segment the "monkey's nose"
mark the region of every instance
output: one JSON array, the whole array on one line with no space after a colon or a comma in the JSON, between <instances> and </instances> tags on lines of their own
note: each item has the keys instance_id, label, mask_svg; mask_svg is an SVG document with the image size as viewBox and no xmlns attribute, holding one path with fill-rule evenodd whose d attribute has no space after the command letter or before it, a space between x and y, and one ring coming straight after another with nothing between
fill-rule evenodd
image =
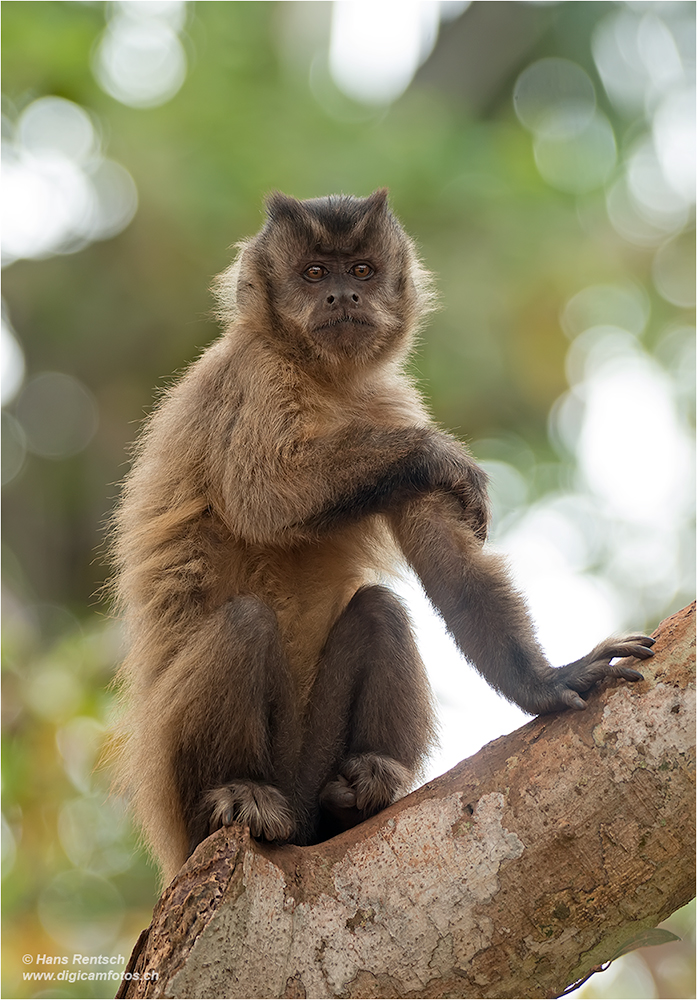
<instances>
[{"instance_id":1,"label":"monkey's nose","mask_svg":"<svg viewBox=\"0 0 697 1000\"><path fill-rule=\"evenodd\" d=\"M351 302L358 304L360 300L359 294L355 293L349 295L342 293L338 298L338 303L341 304L342 302L346 303ZM337 297L331 293L326 299L327 304L331 305L337 302Z\"/></svg>"}]
</instances>

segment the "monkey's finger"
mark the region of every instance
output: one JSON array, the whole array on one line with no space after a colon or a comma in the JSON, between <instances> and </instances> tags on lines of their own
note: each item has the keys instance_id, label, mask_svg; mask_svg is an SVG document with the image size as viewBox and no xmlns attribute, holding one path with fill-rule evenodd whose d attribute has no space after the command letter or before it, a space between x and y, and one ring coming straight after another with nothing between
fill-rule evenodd
<instances>
[{"instance_id":1,"label":"monkey's finger","mask_svg":"<svg viewBox=\"0 0 697 1000\"><path fill-rule=\"evenodd\" d=\"M651 637L640 635L632 635L621 639L611 640L602 648L601 655L611 657L634 656L638 658L646 658L653 655L652 647L656 641Z\"/></svg>"},{"instance_id":2,"label":"monkey's finger","mask_svg":"<svg viewBox=\"0 0 697 1000\"><path fill-rule=\"evenodd\" d=\"M657 640L653 637L640 634L625 636L623 640L625 642L640 643L646 646L653 646Z\"/></svg>"},{"instance_id":3,"label":"monkey's finger","mask_svg":"<svg viewBox=\"0 0 697 1000\"><path fill-rule=\"evenodd\" d=\"M643 680L644 678L643 674L629 667L621 666L617 668L617 676L620 676L626 680L634 682Z\"/></svg>"},{"instance_id":4,"label":"monkey's finger","mask_svg":"<svg viewBox=\"0 0 697 1000\"><path fill-rule=\"evenodd\" d=\"M607 656L582 666L575 664L570 668L564 668L564 683L572 690L583 693L589 690L598 682L607 677L620 677L629 681L637 681L645 679L641 673L633 668L625 665L621 662L610 663Z\"/></svg>"},{"instance_id":5,"label":"monkey's finger","mask_svg":"<svg viewBox=\"0 0 697 1000\"><path fill-rule=\"evenodd\" d=\"M587 703L582 699L578 693L570 688L563 689L561 696L562 700L566 706L575 710L585 710L587 707Z\"/></svg>"},{"instance_id":6,"label":"monkey's finger","mask_svg":"<svg viewBox=\"0 0 697 1000\"><path fill-rule=\"evenodd\" d=\"M618 652L612 653L613 657L623 657L632 656L639 659L646 659L652 657L654 653L653 649L647 647L641 644L627 642L622 645L622 652Z\"/></svg>"}]
</instances>

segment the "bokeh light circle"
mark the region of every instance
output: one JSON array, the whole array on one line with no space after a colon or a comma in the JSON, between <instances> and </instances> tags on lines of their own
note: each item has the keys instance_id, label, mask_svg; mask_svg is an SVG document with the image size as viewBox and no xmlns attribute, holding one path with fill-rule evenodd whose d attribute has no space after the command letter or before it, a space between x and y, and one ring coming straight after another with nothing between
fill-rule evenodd
<instances>
[{"instance_id":1,"label":"bokeh light circle","mask_svg":"<svg viewBox=\"0 0 697 1000\"><path fill-rule=\"evenodd\" d=\"M521 73L515 85L513 99L516 114L523 125L535 134L561 138L584 130L590 123L596 107L595 89L589 76L581 67L567 59L559 58L545 58L532 64Z\"/></svg>"},{"instance_id":2,"label":"bokeh light circle","mask_svg":"<svg viewBox=\"0 0 697 1000\"><path fill-rule=\"evenodd\" d=\"M535 162L542 177L552 186L563 191L579 194L589 192L603 185L610 175L616 163L617 151L613 129L605 115L596 111L583 129L572 134L541 134L536 136L534 144Z\"/></svg>"},{"instance_id":3,"label":"bokeh light circle","mask_svg":"<svg viewBox=\"0 0 697 1000\"><path fill-rule=\"evenodd\" d=\"M56 876L41 893L38 903L38 913L44 929L57 943L70 952L89 954L106 953L119 933L124 913L124 902L122 896L112 884L104 878L79 869L64 872Z\"/></svg>"},{"instance_id":4,"label":"bokeh light circle","mask_svg":"<svg viewBox=\"0 0 697 1000\"><path fill-rule=\"evenodd\" d=\"M83 384L72 376L57 372L46 372L38 375L27 382L17 400L16 413L26 436L28 450L39 456L56 459L64 458L77 453L84 449L93 437L98 425L98 410L93 396Z\"/></svg>"},{"instance_id":5,"label":"bokeh light circle","mask_svg":"<svg viewBox=\"0 0 697 1000\"><path fill-rule=\"evenodd\" d=\"M176 32L167 24L159 20L120 17L113 20L104 33L96 54L94 71L99 83L106 92L123 104L138 108L156 107L169 101L183 84L187 69L186 55Z\"/></svg>"},{"instance_id":6,"label":"bokeh light circle","mask_svg":"<svg viewBox=\"0 0 697 1000\"><path fill-rule=\"evenodd\" d=\"M696 299L695 290L695 230L688 230L658 248L654 258L652 272L655 285L662 297L672 304L682 308L691 308L695 306Z\"/></svg>"}]
</instances>

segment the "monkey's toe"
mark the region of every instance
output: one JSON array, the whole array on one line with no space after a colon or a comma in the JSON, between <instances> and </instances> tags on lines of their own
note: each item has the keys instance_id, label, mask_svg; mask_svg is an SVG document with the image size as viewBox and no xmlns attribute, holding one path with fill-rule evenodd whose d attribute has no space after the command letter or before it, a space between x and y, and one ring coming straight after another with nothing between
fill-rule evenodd
<instances>
[{"instance_id":1,"label":"monkey's toe","mask_svg":"<svg viewBox=\"0 0 697 1000\"><path fill-rule=\"evenodd\" d=\"M407 792L412 780L412 775L408 768L392 758L378 753L367 753L356 755L346 760L341 769L342 774L348 781L355 791L357 808L367 816L372 815L393 802Z\"/></svg>"},{"instance_id":2,"label":"monkey's toe","mask_svg":"<svg viewBox=\"0 0 697 1000\"><path fill-rule=\"evenodd\" d=\"M206 805L210 810L209 831L213 832L218 828L238 822L249 827L250 833L254 838L270 841L288 841L295 829L295 821L289 802L280 790L271 785L265 785L250 781L241 780L210 791L206 797Z\"/></svg>"},{"instance_id":3,"label":"monkey's toe","mask_svg":"<svg viewBox=\"0 0 697 1000\"><path fill-rule=\"evenodd\" d=\"M339 775L336 779L329 782L325 785L320 795L320 804L324 807L330 809L335 808L344 809L356 807L356 792L344 775Z\"/></svg>"}]
</instances>

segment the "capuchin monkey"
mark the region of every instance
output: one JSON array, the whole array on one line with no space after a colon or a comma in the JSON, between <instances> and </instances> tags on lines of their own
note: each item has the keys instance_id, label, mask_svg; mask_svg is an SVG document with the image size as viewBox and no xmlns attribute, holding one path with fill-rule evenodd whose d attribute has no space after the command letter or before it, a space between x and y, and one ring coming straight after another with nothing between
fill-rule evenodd
<instances>
[{"instance_id":1,"label":"capuchin monkey","mask_svg":"<svg viewBox=\"0 0 697 1000\"><path fill-rule=\"evenodd\" d=\"M125 707L118 776L167 881L200 842L221 826L244 823L256 839L313 844L374 814L415 786L435 737L432 696L406 611L397 597L380 582L401 562L410 564L464 655L497 691L532 715L586 707L581 695L606 676L638 681L642 674L613 657L651 657L651 637L606 640L581 659L560 668L550 666L535 637L525 602L513 587L501 558L484 548L489 516L485 475L462 444L436 427L403 368L415 333L432 304L431 281L381 189L366 198L337 195L302 202L278 193L268 198L266 222L257 236L242 244L236 262L216 280L224 332L165 394L147 423L114 521L118 598L127 624L129 651L120 675Z\"/></svg>"}]
</instances>

